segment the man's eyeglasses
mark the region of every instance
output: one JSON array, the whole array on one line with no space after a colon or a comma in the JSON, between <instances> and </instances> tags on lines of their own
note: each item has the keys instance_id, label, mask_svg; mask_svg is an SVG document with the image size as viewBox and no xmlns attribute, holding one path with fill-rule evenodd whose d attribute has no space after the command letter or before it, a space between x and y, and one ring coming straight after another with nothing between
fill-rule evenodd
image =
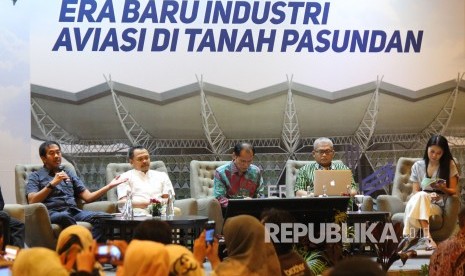
<instances>
[{"instance_id":1,"label":"man's eyeglasses","mask_svg":"<svg viewBox=\"0 0 465 276\"><path fill-rule=\"evenodd\" d=\"M318 153L320 155L329 155L334 153L334 150L330 149L325 149L327 150L315 150L314 152Z\"/></svg>"}]
</instances>

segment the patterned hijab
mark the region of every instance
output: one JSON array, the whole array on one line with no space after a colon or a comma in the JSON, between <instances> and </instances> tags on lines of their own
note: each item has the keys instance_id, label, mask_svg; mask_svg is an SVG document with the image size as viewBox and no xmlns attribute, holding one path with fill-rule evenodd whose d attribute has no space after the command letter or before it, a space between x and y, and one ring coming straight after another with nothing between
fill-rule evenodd
<instances>
[{"instance_id":1,"label":"patterned hijab","mask_svg":"<svg viewBox=\"0 0 465 276\"><path fill-rule=\"evenodd\" d=\"M58 276L68 276L69 273L62 264L59 257L55 251L45 248L35 247L37 248L24 249L19 251L18 255L13 264L12 271L12 276L47 276L51 275Z\"/></svg>"},{"instance_id":2,"label":"patterned hijab","mask_svg":"<svg viewBox=\"0 0 465 276\"><path fill-rule=\"evenodd\" d=\"M83 226L79 225L73 225L64 229L60 234L57 243L56 251L59 255L62 263L69 272L75 271L76 267L76 258L79 252L80 253L82 249L91 247L93 243L93 238L91 233L88 229ZM97 271L98 269L99 274L103 275L103 271L102 266L97 261L94 266Z\"/></svg>"},{"instance_id":3,"label":"patterned hijab","mask_svg":"<svg viewBox=\"0 0 465 276\"><path fill-rule=\"evenodd\" d=\"M240 215L228 219L225 224L223 229L226 247L228 252L228 258L218 265L215 270L215 274L220 275L275 275L280 269L280 263L272 243L265 243L265 227L255 218L248 215Z\"/></svg>"},{"instance_id":4,"label":"patterned hijab","mask_svg":"<svg viewBox=\"0 0 465 276\"><path fill-rule=\"evenodd\" d=\"M165 276L169 274L169 255L163 244L151 241L132 240L129 244L125 253L123 266L119 266L116 275L121 276L153 276Z\"/></svg>"},{"instance_id":5,"label":"patterned hijab","mask_svg":"<svg viewBox=\"0 0 465 276\"><path fill-rule=\"evenodd\" d=\"M170 260L170 275L175 276L179 276L183 275L188 276L201 276L205 275L204 271L201 265L197 261L194 257L193 253L183 246L174 244L170 244L165 246L165 247L168 252Z\"/></svg>"}]
</instances>

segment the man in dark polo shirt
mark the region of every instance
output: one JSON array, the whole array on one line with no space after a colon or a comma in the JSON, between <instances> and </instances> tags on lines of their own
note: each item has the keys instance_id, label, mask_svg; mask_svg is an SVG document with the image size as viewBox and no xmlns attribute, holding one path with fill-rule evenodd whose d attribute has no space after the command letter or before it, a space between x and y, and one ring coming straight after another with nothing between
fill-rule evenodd
<instances>
[{"instance_id":1,"label":"man in dark polo shirt","mask_svg":"<svg viewBox=\"0 0 465 276\"><path fill-rule=\"evenodd\" d=\"M77 208L76 198L80 198L87 203L95 201L102 196L109 190L126 181L128 179L120 179L117 177L108 184L97 191L91 192L86 188L83 182L79 179L75 173L60 167L62 159L61 148L57 142L51 141L46 141L39 146L39 153L44 165L41 169L30 174L26 188L26 196L29 203L35 203L42 202L47 208L49 212L51 223L59 224L63 228L76 224L76 221L84 221L93 224L92 232L94 239L101 241L103 234L98 218L109 214L101 212L88 211Z\"/></svg>"}]
</instances>

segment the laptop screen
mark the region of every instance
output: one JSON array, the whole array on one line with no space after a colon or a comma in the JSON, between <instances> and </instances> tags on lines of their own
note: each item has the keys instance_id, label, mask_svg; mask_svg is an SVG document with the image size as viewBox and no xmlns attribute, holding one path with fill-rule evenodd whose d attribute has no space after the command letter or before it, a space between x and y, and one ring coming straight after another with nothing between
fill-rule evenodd
<instances>
[{"instance_id":1,"label":"laptop screen","mask_svg":"<svg viewBox=\"0 0 465 276\"><path fill-rule=\"evenodd\" d=\"M315 196L319 196L325 194L329 196L340 196L345 193L347 193L347 187L351 184L352 180L352 174L351 170L316 170L314 177L314 192Z\"/></svg>"}]
</instances>

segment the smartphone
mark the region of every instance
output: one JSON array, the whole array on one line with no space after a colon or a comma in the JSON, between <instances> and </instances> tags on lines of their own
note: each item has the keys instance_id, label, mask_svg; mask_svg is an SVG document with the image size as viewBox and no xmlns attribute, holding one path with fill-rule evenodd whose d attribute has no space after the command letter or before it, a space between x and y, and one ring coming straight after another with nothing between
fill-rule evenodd
<instances>
[{"instance_id":1,"label":"smartphone","mask_svg":"<svg viewBox=\"0 0 465 276\"><path fill-rule=\"evenodd\" d=\"M213 244L215 233L215 221L212 220L205 223L205 230L206 234L205 239L207 244Z\"/></svg>"},{"instance_id":2,"label":"smartphone","mask_svg":"<svg viewBox=\"0 0 465 276\"><path fill-rule=\"evenodd\" d=\"M97 249L96 256L96 260L101 263L111 263L113 264L122 261L123 254L117 246L113 245L104 244L100 244Z\"/></svg>"}]
</instances>

